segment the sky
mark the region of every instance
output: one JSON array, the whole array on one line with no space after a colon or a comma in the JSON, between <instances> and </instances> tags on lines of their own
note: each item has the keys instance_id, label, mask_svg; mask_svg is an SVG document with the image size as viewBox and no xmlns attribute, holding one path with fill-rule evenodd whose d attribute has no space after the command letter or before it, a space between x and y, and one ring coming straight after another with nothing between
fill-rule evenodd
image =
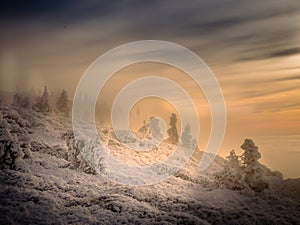
<instances>
[{"instance_id":1,"label":"sky","mask_svg":"<svg viewBox=\"0 0 300 225\"><path fill-rule=\"evenodd\" d=\"M205 61L216 77L222 88L227 108L227 130L220 154L226 156L232 148L239 154L243 153L239 147L246 137L253 138L262 153L262 161L272 169L281 171L285 177L300 177L300 53L300 2L296 0L255 0L251 1L237 0L214 0L182 1L178 0L148 1L129 0L117 1L59 1L2 1L0 9L0 91L14 91L17 87L22 90L42 90L45 84L53 92L66 88L71 98L81 77L91 63L98 57L110 49L129 42L141 40L162 40L176 43L190 49ZM163 65L144 63L122 69L109 81L100 95L99 102L110 105L114 97L123 86L138 77L156 74L172 79L186 89L195 102L202 128L200 148L204 149L209 135L210 125L209 108L204 96L190 79L182 71ZM156 112L167 120L169 111L173 110L171 106L167 107L165 102L157 103L157 99L152 101L148 99L134 108L142 114L133 127L138 127L144 118ZM162 105L169 109L162 112Z\"/></svg>"}]
</instances>

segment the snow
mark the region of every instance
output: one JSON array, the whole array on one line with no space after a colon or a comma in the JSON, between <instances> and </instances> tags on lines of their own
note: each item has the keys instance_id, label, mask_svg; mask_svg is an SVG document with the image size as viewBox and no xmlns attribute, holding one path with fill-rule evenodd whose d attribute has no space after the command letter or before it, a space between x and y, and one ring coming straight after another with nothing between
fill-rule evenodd
<instances>
[{"instance_id":1,"label":"snow","mask_svg":"<svg viewBox=\"0 0 300 225\"><path fill-rule=\"evenodd\" d=\"M93 174L84 160L76 150L76 143L72 142L71 129L71 123L69 117L55 116L48 113L40 113L27 109L20 109L9 106L2 106L0 113L0 146L1 150L0 191L0 224L275 224L300 224L299 179L289 180L283 180L275 176L268 176L272 183L271 188L261 193L256 193L249 189L245 189L238 191L216 186L215 174L223 170L226 164L226 160L217 156L212 165L205 172L198 172L197 167L203 153L197 150L186 166L174 175L165 180L154 185L140 186L134 186L119 184L109 180L100 175ZM173 144L162 142L161 146L150 152L135 152L126 148L115 137L111 129L100 127L99 132L100 138L110 149L112 155L121 161L141 166L154 163L168 156L172 152ZM17 156L6 160L2 160L4 147L8 142L12 144L11 152L15 152Z\"/></svg>"}]
</instances>

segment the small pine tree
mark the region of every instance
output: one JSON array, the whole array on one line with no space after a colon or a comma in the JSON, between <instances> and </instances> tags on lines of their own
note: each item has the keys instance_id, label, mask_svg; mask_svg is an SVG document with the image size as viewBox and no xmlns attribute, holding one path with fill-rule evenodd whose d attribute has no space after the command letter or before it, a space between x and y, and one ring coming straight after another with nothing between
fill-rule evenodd
<instances>
[{"instance_id":1,"label":"small pine tree","mask_svg":"<svg viewBox=\"0 0 300 225\"><path fill-rule=\"evenodd\" d=\"M178 131L176 126L177 120L176 114L174 113L173 112L170 118L170 122L169 125L171 126L168 130L168 132L167 130L169 136L168 141L173 144L178 144L179 138Z\"/></svg>"},{"instance_id":2,"label":"small pine tree","mask_svg":"<svg viewBox=\"0 0 300 225\"><path fill-rule=\"evenodd\" d=\"M189 124L188 123L185 127L184 132L182 134L181 139L182 147L183 145L186 149L187 148L191 149L192 147L192 135L190 134L191 132L191 128Z\"/></svg>"},{"instance_id":3,"label":"small pine tree","mask_svg":"<svg viewBox=\"0 0 300 225\"><path fill-rule=\"evenodd\" d=\"M268 188L268 184L264 176L262 165L257 161L261 158L261 155L258 150L258 148L251 139L246 139L241 147L244 151L243 155L241 156L243 165L243 169L245 173L245 181L250 187L252 189L257 192L263 191L264 189Z\"/></svg>"},{"instance_id":4,"label":"small pine tree","mask_svg":"<svg viewBox=\"0 0 300 225\"><path fill-rule=\"evenodd\" d=\"M36 99L36 104L32 107L35 111L44 112L50 112L51 109L49 103L49 95L48 90L46 85L44 88L44 91L42 96L38 96Z\"/></svg>"},{"instance_id":5,"label":"small pine tree","mask_svg":"<svg viewBox=\"0 0 300 225\"><path fill-rule=\"evenodd\" d=\"M81 141L76 141L76 140L72 131L68 131L62 135L62 138L66 140L66 143L68 151L67 155L67 159L70 163L69 168L77 170L82 171L89 174L96 174L96 171L88 164L84 158L81 153ZM104 170L104 165L102 169ZM99 161L102 162L102 159Z\"/></svg>"},{"instance_id":6,"label":"small pine tree","mask_svg":"<svg viewBox=\"0 0 300 225\"><path fill-rule=\"evenodd\" d=\"M60 97L58 98L56 102L56 106L57 110L66 115L70 114L69 113L69 104L68 95L66 91L64 89L61 93Z\"/></svg>"},{"instance_id":7,"label":"small pine tree","mask_svg":"<svg viewBox=\"0 0 300 225\"><path fill-rule=\"evenodd\" d=\"M44 87L44 91L42 97L42 98L46 100L49 100L49 93L47 87L47 86Z\"/></svg>"},{"instance_id":8,"label":"small pine tree","mask_svg":"<svg viewBox=\"0 0 300 225\"><path fill-rule=\"evenodd\" d=\"M31 98L28 96L27 95L24 99L23 103L23 107L29 109L31 108Z\"/></svg>"},{"instance_id":9,"label":"small pine tree","mask_svg":"<svg viewBox=\"0 0 300 225\"><path fill-rule=\"evenodd\" d=\"M150 123L146 122L146 120L143 120L143 126L142 126L139 128L137 133L138 137L143 138L141 139L146 139L150 138L150 135L149 124Z\"/></svg>"},{"instance_id":10,"label":"small pine tree","mask_svg":"<svg viewBox=\"0 0 300 225\"><path fill-rule=\"evenodd\" d=\"M221 172L216 174L217 185L220 186L222 185L229 189L234 190L240 190L244 189L247 185L243 180L244 173L240 165L238 158L238 156L236 155L234 150L232 150L227 158L226 156L227 161L224 168Z\"/></svg>"},{"instance_id":11,"label":"small pine tree","mask_svg":"<svg viewBox=\"0 0 300 225\"><path fill-rule=\"evenodd\" d=\"M20 107L22 101L21 96L18 92L13 96L13 101L12 105L18 107Z\"/></svg>"},{"instance_id":12,"label":"small pine tree","mask_svg":"<svg viewBox=\"0 0 300 225\"><path fill-rule=\"evenodd\" d=\"M143 126L139 128L138 132L143 133L148 133L149 131L149 123L145 123L147 122L144 120L143 121Z\"/></svg>"},{"instance_id":13,"label":"small pine tree","mask_svg":"<svg viewBox=\"0 0 300 225\"><path fill-rule=\"evenodd\" d=\"M18 91L13 97L13 101L12 105L17 107L26 108L31 108L31 100L29 96L24 96L24 92L23 94L20 94Z\"/></svg>"}]
</instances>

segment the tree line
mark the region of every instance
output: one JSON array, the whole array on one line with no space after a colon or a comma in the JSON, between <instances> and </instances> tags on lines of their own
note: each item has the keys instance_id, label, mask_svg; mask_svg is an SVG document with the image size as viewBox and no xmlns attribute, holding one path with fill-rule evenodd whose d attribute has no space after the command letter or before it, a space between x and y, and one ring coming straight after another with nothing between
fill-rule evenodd
<instances>
[{"instance_id":1,"label":"tree line","mask_svg":"<svg viewBox=\"0 0 300 225\"><path fill-rule=\"evenodd\" d=\"M170 117L169 118L169 126L170 126L167 131L168 137L166 140L167 142L175 145L179 144L183 147L194 150L197 146L198 145L197 141L191 134L191 128L190 124L187 124L182 132L181 136L179 135L177 127L177 117L175 113L172 113ZM150 117L150 122L147 123L144 119L143 126L137 131L140 133L151 133L151 136L156 139L160 139L164 136L161 132L161 128L159 126L159 121L158 119L154 117Z\"/></svg>"},{"instance_id":2,"label":"tree line","mask_svg":"<svg viewBox=\"0 0 300 225\"><path fill-rule=\"evenodd\" d=\"M55 112L60 113L64 115L69 115L70 113L70 103L67 91L66 90L62 90L58 96L57 96L53 99L50 98L49 92L47 86L45 86L43 91L41 95L36 96L32 96L28 94L24 93L21 93L18 91L14 94L12 102L12 105L17 107L30 109L34 110L38 112Z\"/></svg>"}]
</instances>

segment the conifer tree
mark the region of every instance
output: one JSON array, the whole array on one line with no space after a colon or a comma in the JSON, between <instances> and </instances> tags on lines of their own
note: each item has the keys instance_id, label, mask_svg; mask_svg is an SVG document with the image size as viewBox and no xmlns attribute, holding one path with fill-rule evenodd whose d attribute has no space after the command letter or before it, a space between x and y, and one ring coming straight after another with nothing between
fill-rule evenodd
<instances>
[{"instance_id":1,"label":"conifer tree","mask_svg":"<svg viewBox=\"0 0 300 225\"><path fill-rule=\"evenodd\" d=\"M46 85L44 88L43 96L42 94L42 96L38 96L36 99L36 103L33 107L34 110L41 112L50 112L51 109L49 103L49 95L48 90Z\"/></svg>"},{"instance_id":2,"label":"conifer tree","mask_svg":"<svg viewBox=\"0 0 300 225\"><path fill-rule=\"evenodd\" d=\"M56 107L58 111L67 115L69 114L69 104L68 95L66 91L64 89L61 93L60 97L57 99L56 103Z\"/></svg>"},{"instance_id":3,"label":"conifer tree","mask_svg":"<svg viewBox=\"0 0 300 225\"><path fill-rule=\"evenodd\" d=\"M262 191L267 188L268 188L268 183L267 183L263 173L263 169L261 164L257 161L261 158L261 155L259 151L258 152L258 148L251 139L246 139L241 147L244 151L243 155L241 156L243 165L243 167L245 174L245 181L253 190L258 192Z\"/></svg>"},{"instance_id":4,"label":"conifer tree","mask_svg":"<svg viewBox=\"0 0 300 225\"><path fill-rule=\"evenodd\" d=\"M167 130L169 136L168 141L173 144L178 144L179 138L178 131L176 126L177 120L176 114L174 113L172 113L170 118L170 122L169 125L171 126L168 130L168 132Z\"/></svg>"},{"instance_id":5,"label":"conifer tree","mask_svg":"<svg viewBox=\"0 0 300 225\"><path fill-rule=\"evenodd\" d=\"M247 185L243 179L244 175L244 173L240 165L238 158L238 156L236 155L234 150L231 150L230 154L227 158L226 156L227 161L226 161L224 169L216 175L217 185L220 186L222 185L229 189L234 190L240 190L244 189Z\"/></svg>"},{"instance_id":6,"label":"conifer tree","mask_svg":"<svg viewBox=\"0 0 300 225\"><path fill-rule=\"evenodd\" d=\"M163 137L163 133L162 135L159 124L159 119L155 118L156 117L151 117L150 120L149 127L151 132L151 136L155 139L159 140Z\"/></svg>"},{"instance_id":7,"label":"conifer tree","mask_svg":"<svg viewBox=\"0 0 300 225\"><path fill-rule=\"evenodd\" d=\"M183 147L187 148L191 149L192 147L192 141L191 128L189 124L188 123L185 127L183 134L182 132L181 140L182 146L185 146Z\"/></svg>"}]
</instances>

